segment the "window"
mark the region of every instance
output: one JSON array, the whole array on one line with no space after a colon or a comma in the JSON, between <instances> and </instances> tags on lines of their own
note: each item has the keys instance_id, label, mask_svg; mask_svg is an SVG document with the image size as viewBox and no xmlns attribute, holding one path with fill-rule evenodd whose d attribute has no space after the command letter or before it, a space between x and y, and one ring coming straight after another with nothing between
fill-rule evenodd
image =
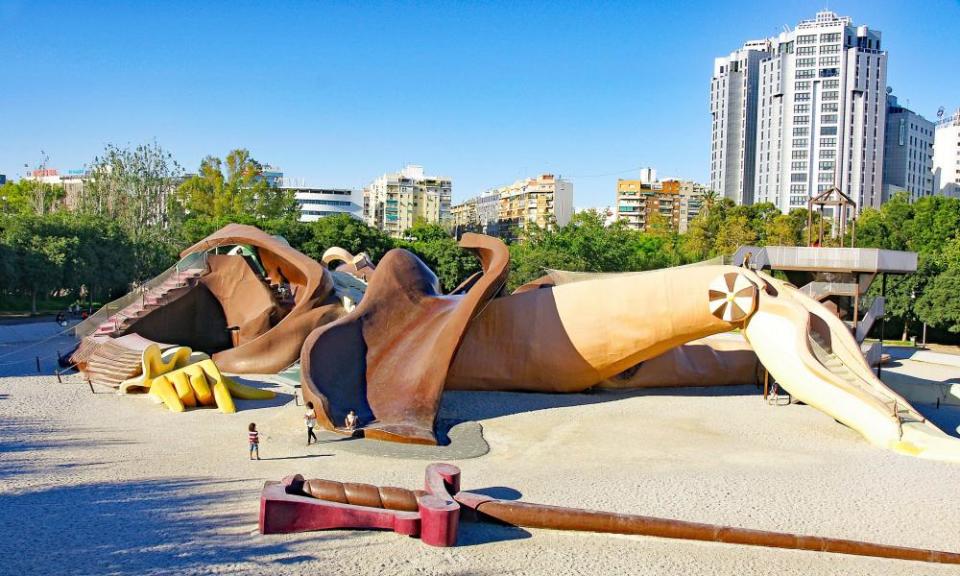
<instances>
[{"instance_id":1,"label":"window","mask_svg":"<svg viewBox=\"0 0 960 576\"><path fill-rule=\"evenodd\" d=\"M835 89L839 88L839 79L834 79L832 80L827 80L822 83L822 87L824 90L831 89Z\"/></svg>"},{"instance_id":2,"label":"window","mask_svg":"<svg viewBox=\"0 0 960 576\"><path fill-rule=\"evenodd\" d=\"M792 173L791 176L791 182L805 182L807 179L807 174L805 173Z\"/></svg>"},{"instance_id":3,"label":"window","mask_svg":"<svg viewBox=\"0 0 960 576\"><path fill-rule=\"evenodd\" d=\"M797 67L812 67L816 65L816 59L811 57L806 58L801 58L797 59L796 64Z\"/></svg>"},{"instance_id":4,"label":"window","mask_svg":"<svg viewBox=\"0 0 960 576\"><path fill-rule=\"evenodd\" d=\"M840 49L839 44L833 44L829 45L820 45L820 54L834 54L839 53Z\"/></svg>"},{"instance_id":5,"label":"window","mask_svg":"<svg viewBox=\"0 0 960 576\"><path fill-rule=\"evenodd\" d=\"M830 159L835 158L836 154L836 150L832 149L827 149L829 150L821 150L820 153L820 158L823 159Z\"/></svg>"},{"instance_id":6,"label":"window","mask_svg":"<svg viewBox=\"0 0 960 576\"><path fill-rule=\"evenodd\" d=\"M808 136L809 134L809 127L794 127L793 130L793 136Z\"/></svg>"},{"instance_id":7,"label":"window","mask_svg":"<svg viewBox=\"0 0 960 576\"><path fill-rule=\"evenodd\" d=\"M841 38L841 33L825 33L820 35L820 43L826 43L839 42Z\"/></svg>"},{"instance_id":8,"label":"window","mask_svg":"<svg viewBox=\"0 0 960 576\"><path fill-rule=\"evenodd\" d=\"M821 106L821 112L838 112L838 103L834 102L829 103L823 103Z\"/></svg>"},{"instance_id":9,"label":"window","mask_svg":"<svg viewBox=\"0 0 960 576\"><path fill-rule=\"evenodd\" d=\"M820 173L818 176L818 182L832 182L833 180L833 175L832 171L827 173Z\"/></svg>"},{"instance_id":10,"label":"window","mask_svg":"<svg viewBox=\"0 0 960 576\"><path fill-rule=\"evenodd\" d=\"M795 159L803 159L807 158L808 151L806 150L793 150L792 153L792 158Z\"/></svg>"},{"instance_id":11,"label":"window","mask_svg":"<svg viewBox=\"0 0 960 576\"><path fill-rule=\"evenodd\" d=\"M798 101L809 101L812 95L808 92L801 92L795 94L795 100Z\"/></svg>"},{"instance_id":12,"label":"window","mask_svg":"<svg viewBox=\"0 0 960 576\"><path fill-rule=\"evenodd\" d=\"M835 166L835 162L833 161L821 161L819 164L819 169L822 170L827 170L831 171L833 170Z\"/></svg>"},{"instance_id":13,"label":"window","mask_svg":"<svg viewBox=\"0 0 960 576\"><path fill-rule=\"evenodd\" d=\"M821 117L822 123L827 124L836 124L838 120L838 116L835 114L825 114ZM834 130L836 129L834 126ZM823 131L820 132L823 133Z\"/></svg>"},{"instance_id":14,"label":"window","mask_svg":"<svg viewBox=\"0 0 960 576\"><path fill-rule=\"evenodd\" d=\"M810 111L810 105L808 104L796 104L794 107L794 112L797 113L809 113Z\"/></svg>"},{"instance_id":15,"label":"window","mask_svg":"<svg viewBox=\"0 0 960 576\"><path fill-rule=\"evenodd\" d=\"M791 163L791 169L797 171L807 171L807 162L803 161L796 161Z\"/></svg>"},{"instance_id":16,"label":"window","mask_svg":"<svg viewBox=\"0 0 960 576\"><path fill-rule=\"evenodd\" d=\"M837 56L829 56L825 57L820 57L820 66L834 66L839 65L841 59Z\"/></svg>"},{"instance_id":17,"label":"window","mask_svg":"<svg viewBox=\"0 0 960 576\"><path fill-rule=\"evenodd\" d=\"M816 46L802 46L797 48L796 55L814 55L816 52Z\"/></svg>"},{"instance_id":18,"label":"window","mask_svg":"<svg viewBox=\"0 0 960 576\"><path fill-rule=\"evenodd\" d=\"M811 34L809 35L802 35L797 37L796 42L798 45L803 44L812 44L816 42L816 34Z\"/></svg>"},{"instance_id":19,"label":"window","mask_svg":"<svg viewBox=\"0 0 960 576\"><path fill-rule=\"evenodd\" d=\"M801 138L797 139L793 139L792 144L793 147L805 148L809 146L809 140L805 138Z\"/></svg>"},{"instance_id":20,"label":"window","mask_svg":"<svg viewBox=\"0 0 960 576\"><path fill-rule=\"evenodd\" d=\"M815 76L815 70L811 69L796 70L796 78L811 78Z\"/></svg>"},{"instance_id":21,"label":"window","mask_svg":"<svg viewBox=\"0 0 960 576\"><path fill-rule=\"evenodd\" d=\"M796 82L795 83L795 90L799 91L802 90L809 90L811 86L811 82L809 81L798 81Z\"/></svg>"},{"instance_id":22,"label":"window","mask_svg":"<svg viewBox=\"0 0 960 576\"><path fill-rule=\"evenodd\" d=\"M809 116L794 116L793 120L795 124L809 124L810 120Z\"/></svg>"},{"instance_id":23,"label":"window","mask_svg":"<svg viewBox=\"0 0 960 576\"><path fill-rule=\"evenodd\" d=\"M836 68L824 68L820 70L819 77L824 78L835 77L839 75L839 70Z\"/></svg>"},{"instance_id":24,"label":"window","mask_svg":"<svg viewBox=\"0 0 960 576\"><path fill-rule=\"evenodd\" d=\"M833 100L838 100L839 91L824 91L822 94L822 99L826 101ZM827 82L832 82L831 80Z\"/></svg>"},{"instance_id":25,"label":"window","mask_svg":"<svg viewBox=\"0 0 960 576\"><path fill-rule=\"evenodd\" d=\"M790 192L794 194L806 194L806 184L790 184Z\"/></svg>"},{"instance_id":26,"label":"window","mask_svg":"<svg viewBox=\"0 0 960 576\"><path fill-rule=\"evenodd\" d=\"M820 146L824 148L827 147L836 147L837 142L837 138L820 138Z\"/></svg>"}]
</instances>

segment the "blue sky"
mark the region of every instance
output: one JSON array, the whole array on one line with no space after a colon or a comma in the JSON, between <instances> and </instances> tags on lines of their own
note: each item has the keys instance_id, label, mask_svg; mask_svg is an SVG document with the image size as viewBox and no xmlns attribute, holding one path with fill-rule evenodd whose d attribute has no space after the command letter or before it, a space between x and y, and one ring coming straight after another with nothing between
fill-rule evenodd
<instances>
[{"instance_id":1,"label":"blue sky","mask_svg":"<svg viewBox=\"0 0 960 576\"><path fill-rule=\"evenodd\" d=\"M360 187L379 174L412 163L424 164L428 172L454 178L454 200L546 170L574 180L576 206L611 205L617 177L632 177L640 166L655 166L659 173L707 181L710 132L708 101L713 58L730 52L748 39L769 36L825 7L882 31L889 57L888 80L901 100L931 119L940 105L950 110L960 105L960 0L780 2L544 2L435 3L319 2L49 2L0 0L0 172L12 177L40 161L42 149L58 169L83 167L109 143L124 145L157 140L188 170L194 170L203 156L246 146L259 161L279 165L288 176L305 179L308 184Z\"/></svg>"}]
</instances>

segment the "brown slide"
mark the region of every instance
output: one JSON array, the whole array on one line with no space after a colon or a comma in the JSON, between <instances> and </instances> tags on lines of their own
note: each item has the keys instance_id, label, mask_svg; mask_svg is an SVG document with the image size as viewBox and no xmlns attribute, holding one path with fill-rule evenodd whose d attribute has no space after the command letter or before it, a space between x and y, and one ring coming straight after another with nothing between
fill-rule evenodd
<instances>
[{"instance_id":1,"label":"brown slide","mask_svg":"<svg viewBox=\"0 0 960 576\"><path fill-rule=\"evenodd\" d=\"M444 296L440 291L437 278L421 260L406 250L393 249L379 263L361 303L348 315L313 332L304 343L301 357L303 397L319 406L321 423L330 428L340 424L350 410L354 410L365 427L364 436L413 443L436 444L433 427L450 364L471 319L482 305L502 288L507 275L509 258L506 246L497 239L477 234L465 234L460 246L475 252L481 260L483 272L462 294Z\"/></svg>"}]
</instances>

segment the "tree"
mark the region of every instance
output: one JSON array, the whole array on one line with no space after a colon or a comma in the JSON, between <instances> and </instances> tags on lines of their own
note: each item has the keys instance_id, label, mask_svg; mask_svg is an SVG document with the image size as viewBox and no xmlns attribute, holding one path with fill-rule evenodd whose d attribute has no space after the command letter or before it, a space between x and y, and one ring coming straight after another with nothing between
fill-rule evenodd
<instances>
[{"instance_id":1,"label":"tree","mask_svg":"<svg viewBox=\"0 0 960 576\"><path fill-rule=\"evenodd\" d=\"M719 230L716 236L714 251L718 254L726 256L732 256L740 246L752 245L756 242L757 236L745 215L736 215L727 220Z\"/></svg>"},{"instance_id":2,"label":"tree","mask_svg":"<svg viewBox=\"0 0 960 576\"><path fill-rule=\"evenodd\" d=\"M62 204L65 194L62 186L44 183L34 180L21 180L17 182L8 182L0 187L0 213L5 214L34 215L42 216L56 211Z\"/></svg>"},{"instance_id":3,"label":"tree","mask_svg":"<svg viewBox=\"0 0 960 576\"><path fill-rule=\"evenodd\" d=\"M102 155L95 158L77 202L77 211L83 214L114 219L134 238L152 230L169 228L169 210L172 200L173 193L182 176L182 170L169 153L155 143L138 145L134 148L107 145Z\"/></svg>"},{"instance_id":4,"label":"tree","mask_svg":"<svg viewBox=\"0 0 960 576\"><path fill-rule=\"evenodd\" d=\"M462 249L443 227L436 224L426 224L420 223L405 231L403 240L398 241L398 246L408 249L422 259L436 274L443 290L448 292L452 290L471 275L480 270L479 260L467 251Z\"/></svg>"},{"instance_id":5,"label":"tree","mask_svg":"<svg viewBox=\"0 0 960 576\"><path fill-rule=\"evenodd\" d=\"M262 165L251 157L247 149L236 149L228 153L225 161L213 156L206 157L201 163L198 173L182 183L177 190L179 216L184 219L198 219L216 223L227 221L257 221L295 219L299 216L299 208L292 191L273 186L264 178Z\"/></svg>"}]
</instances>

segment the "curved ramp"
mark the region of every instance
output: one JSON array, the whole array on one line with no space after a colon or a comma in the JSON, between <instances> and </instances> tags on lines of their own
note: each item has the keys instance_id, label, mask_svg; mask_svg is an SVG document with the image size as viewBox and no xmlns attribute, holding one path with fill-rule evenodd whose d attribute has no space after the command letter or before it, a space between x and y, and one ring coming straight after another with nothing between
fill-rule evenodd
<instances>
[{"instance_id":1,"label":"curved ramp","mask_svg":"<svg viewBox=\"0 0 960 576\"><path fill-rule=\"evenodd\" d=\"M933 459L960 462L960 439L949 436L927 420L906 400L888 387L875 376L846 325L821 305L790 285L761 273L755 279L763 288L757 311L745 323L744 334L763 364L782 387L799 400L820 410L860 433L871 443L900 453Z\"/></svg>"}]
</instances>

